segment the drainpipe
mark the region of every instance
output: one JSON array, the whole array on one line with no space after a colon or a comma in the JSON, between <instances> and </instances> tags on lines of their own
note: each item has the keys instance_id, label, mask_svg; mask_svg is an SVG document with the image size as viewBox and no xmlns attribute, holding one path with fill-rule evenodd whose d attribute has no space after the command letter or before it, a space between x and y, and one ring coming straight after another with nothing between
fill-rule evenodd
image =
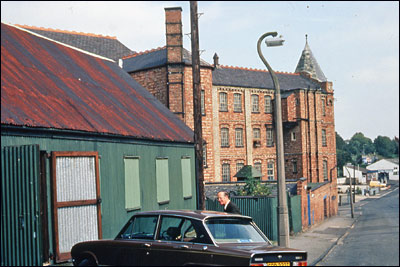
<instances>
[{"instance_id":1,"label":"drainpipe","mask_svg":"<svg viewBox=\"0 0 400 267\"><path fill-rule=\"evenodd\" d=\"M312 166L311 162L312 158L311 151L311 137L310 120L310 114L309 97L309 92L307 89L307 95L306 93L307 99L307 104L308 122L308 155L309 159L308 162L309 180L312 184Z\"/></svg>"},{"instance_id":2,"label":"drainpipe","mask_svg":"<svg viewBox=\"0 0 400 267\"><path fill-rule=\"evenodd\" d=\"M316 178L318 183L320 179L319 170L319 160L318 153L319 149L318 144L318 135L317 120L317 116L316 107L317 109L316 102L316 90L314 90L314 117L315 131L316 149L316 169L317 173Z\"/></svg>"}]
</instances>

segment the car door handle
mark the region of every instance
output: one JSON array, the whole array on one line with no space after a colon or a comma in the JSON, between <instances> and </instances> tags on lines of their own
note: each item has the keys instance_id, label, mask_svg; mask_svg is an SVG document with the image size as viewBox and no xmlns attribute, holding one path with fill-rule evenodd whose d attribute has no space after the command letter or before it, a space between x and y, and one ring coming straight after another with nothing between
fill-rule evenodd
<instances>
[{"instance_id":1,"label":"car door handle","mask_svg":"<svg viewBox=\"0 0 400 267\"><path fill-rule=\"evenodd\" d=\"M143 244L143 247L148 248L152 247L151 246L151 244L147 243Z\"/></svg>"},{"instance_id":2,"label":"car door handle","mask_svg":"<svg viewBox=\"0 0 400 267\"><path fill-rule=\"evenodd\" d=\"M182 249L189 249L189 246L187 245L180 245L179 248Z\"/></svg>"}]
</instances>

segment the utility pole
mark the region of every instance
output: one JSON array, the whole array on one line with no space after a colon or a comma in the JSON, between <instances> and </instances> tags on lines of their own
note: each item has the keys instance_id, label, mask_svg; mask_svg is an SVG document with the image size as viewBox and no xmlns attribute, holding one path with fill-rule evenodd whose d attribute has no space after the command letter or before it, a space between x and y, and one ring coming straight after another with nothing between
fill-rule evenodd
<instances>
[{"instance_id":1,"label":"utility pole","mask_svg":"<svg viewBox=\"0 0 400 267\"><path fill-rule=\"evenodd\" d=\"M205 210L204 176L203 155L202 121L201 106L200 74L199 40L198 27L198 22L197 1L190 1L191 34L192 58L192 66L193 88L193 92L194 132L195 154L195 166L197 182L198 194L198 209Z\"/></svg>"},{"instance_id":2,"label":"utility pole","mask_svg":"<svg viewBox=\"0 0 400 267\"><path fill-rule=\"evenodd\" d=\"M354 218L353 200L352 199L352 178L350 173L346 165L346 169L349 175L350 183L350 200L351 214L351 218ZM354 169L354 164L353 167Z\"/></svg>"},{"instance_id":3,"label":"utility pole","mask_svg":"<svg viewBox=\"0 0 400 267\"><path fill-rule=\"evenodd\" d=\"M355 202L355 194L356 190L355 192L356 178L355 169L355 165L353 165L353 169L354 183L353 188L354 192L352 200L354 204Z\"/></svg>"}]
</instances>

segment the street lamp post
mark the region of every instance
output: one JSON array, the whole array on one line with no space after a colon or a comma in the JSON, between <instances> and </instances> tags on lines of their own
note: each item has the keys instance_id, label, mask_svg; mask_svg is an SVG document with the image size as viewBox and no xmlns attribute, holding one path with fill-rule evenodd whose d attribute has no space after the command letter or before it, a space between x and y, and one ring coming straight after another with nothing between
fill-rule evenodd
<instances>
[{"instance_id":1,"label":"street lamp post","mask_svg":"<svg viewBox=\"0 0 400 267\"><path fill-rule=\"evenodd\" d=\"M261 59L267 68L272 78L275 91L275 111L274 111L277 146L276 147L277 155L278 197L278 205L277 209L278 213L278 245L280 246L289 247L289 226L288 215L287 200L285 176L284 163L283 131L282 122L281 99L279 82L275 73L262 54L261 49L261 43L264 38L268 36L276 37L278 32L267 32L260 37L257 44L257 50ZM285 40L279 39L266 40L267 46L281 46Z\"/></svg>"}]
</instances>

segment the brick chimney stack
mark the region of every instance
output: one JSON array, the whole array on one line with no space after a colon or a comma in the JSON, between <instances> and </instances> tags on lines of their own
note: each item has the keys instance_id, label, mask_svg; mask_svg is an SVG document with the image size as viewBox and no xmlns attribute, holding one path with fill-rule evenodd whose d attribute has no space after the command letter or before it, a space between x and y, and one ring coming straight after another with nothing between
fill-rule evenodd
<instances>
[{"instance_id":1,"label":"brick chimney stack","mask_svg":"<svg viewBox=\"0 0 400 267\"><path fill-rule=\"evenodd\" d=\"M214 68L219 68L220 67L219 62L219 58L216 52L213 57L214 63Z\"/></svg>"},{"instance_id":2,"label":"brick chimney stack","mask_svg":"<svg viewBox=\"0 0 400 267\"><path fill-rule=\"evenodd\" d=\"M182 33L182 22L181 18L182 8L180 7L172 7L170 8L165 8L166 35L167 57L168 63L181 63L182 61L183 40Z\"/></svg>"},{"instance_id":3,"label":"brick chimney stack","mask_svg":"<svg viewBox=\"0 0 400 267\"><path fill-rule=\"evenodd\" d=\"M167 107L183 121L185 122L184 97L184 74L183 51L182 18L181 20L182 7L172 7L170 8L165 8L166 38L167 60Z\"/></svg>"}]
</instances>

